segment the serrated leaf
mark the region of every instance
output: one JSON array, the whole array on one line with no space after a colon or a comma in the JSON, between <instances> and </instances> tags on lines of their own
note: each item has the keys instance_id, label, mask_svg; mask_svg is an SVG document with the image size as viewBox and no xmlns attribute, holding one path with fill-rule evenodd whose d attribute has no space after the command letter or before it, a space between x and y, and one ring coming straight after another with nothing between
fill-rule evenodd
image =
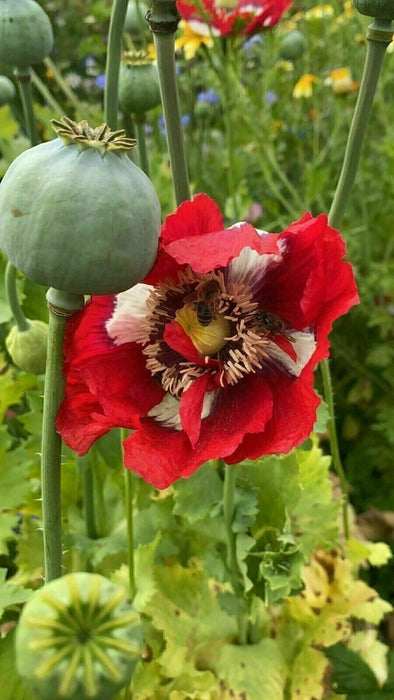
<instances>
[{"instance_id":1,"label":"serrated leaf","mask_svg":"<svg viewBox=\"0 0 394 700\"><path fill-rule=\"evenodd\" d=\"M154 570L154 564L156 552L162 533L158 533L155 539L150 543L146 545L140 545L137 549L134 554L135 574L137 586L136 594L133 601L134 606L138 612L144 612L145 607L156 591L156 584Z\"/></svg>"},{"instance_id":2,"label":"serrated leaf","mask_svg":"<svg viewBox=\"0 0 394 700\"><path fill-rule=\"evenodd\" d=\"M7 569L1 567L0 572L0 618L1 618L5 609L10 606L17 605L26 602L31 596L33 592L32 590L27 590L7 579L6 581Z\"/></svg>"},{"instance_id":3,"label":"serrated leaf","mask_svg":"<svg viewBox=\"0 0 394 700\"><path fill-rule=\"evenodd\" d=\"M234 498L234 517L232 525L233 531L237 533L246 533L252 526L255 520L258 509L258 500L259 488L250 481L244 478L237 478L236 482Z\"/></svg>"},{"instance_id":4,"label":"serrated leaf","mask_svg":"<svg viewBox=\"0 0 394 700\"><path fill-rule=\"evenodd\" d=\"M0 430L0 509L11 509L23 505L26 501L27 495L30 490L30 486L29 479L31 466L22 446L10 451L10 439L5 426L2 426Z\"/></svg>"},{"instance_id":5,"label":"serrated leaf","mask_svg":"<svg viewBox=\"0 0 394 700\"><path fill-rule=\"evenodd\" d=\"M178 480L174 485L174 494L175 504L173 513L186 518L191 524L207 516L213 506L221 501L223 488L222 482L212 463L208 462L198 469L190 478Z\"/></svg>"},{"instance_id":6,"label":"serrated leaf","mask_svg":"<svg viewBox=\"0 0 394 700\"><path fill-rule=\"evenodd\" d=\"M8 540L16 536L14 531L17 527L20 517L18 513L0 512L0 554L8 554L8 548L7 544Z\"/></svg>"},{"instance_id":7,"label":"serrated leaf","mask_svg":"<svg viewBox=\"0 0 394 700\"><path fill-rule=\"evenodd\" d=\"M15 633L13 629L12 631L8 633L4 639L0 639L0 667L1 689L1 694L2 700L36 700L36 697L31 694L24 686L17 673L15 660L14 641Z\"/></svg>"},{"instance_id":8,"label":"serrated leaf","mask_svg":"<svg viewBox=\"0 0 394 700\"><path fill-rule=\"evenodd\" d=\"M263 639L259 644L239 646L227 644L221 647L219 660L213 664L214 671L223 684L229 694L224 697L244 698L244 700L261 700L266 698L270 700L283 700L284 689L287 672L285 664L277 644L272 639Z\"/></svg>"},{"instance_id":9,"label":"serrated leaf","mask_svg":"<svg viewBox=\"0 0 394 700\"><path fill-rule=\"evenodd\" d=\"M337 644L324 650L327 657L334 666L331 679L332 685L336 692L346 694L352 698L363 693L370 694L376 693L379 689L376 677L370 668L360 656L342 644Z\"/></svg>"},{"instance_id":10,"label":"serrated leaf","mask_svg":"<svg viewBox=\"0 0 394 700\"><path fill-rule=\"evenodd\" d=\"M6 410L12 405L18 403L25 392L37 385L36 377L32 375L18 372L15 368L8 366L4 359L4 356L0 356L1 373L0 378L0 421L3 421Z\"/></svg>"}]
</instances>

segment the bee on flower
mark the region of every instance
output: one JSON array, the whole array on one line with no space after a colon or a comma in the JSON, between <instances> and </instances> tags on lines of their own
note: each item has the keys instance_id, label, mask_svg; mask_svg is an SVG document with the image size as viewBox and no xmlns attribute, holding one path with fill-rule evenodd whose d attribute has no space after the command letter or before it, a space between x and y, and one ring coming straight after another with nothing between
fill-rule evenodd
<instances>
[{"instance_id":1,"label":"bee on flower","mask_svg":"<svg viewBox=\"0 0 394 700\"><path fill-rule=\"evenodd\" d=\"M351 265L341 260L346 249L339 233L327 225L327 217L306 214L280 234L268 234L243 221L225 229L217 204L203 193L182 204L163 224L157 260L143 282L120 294L93 297L82 310L68 320L65 344L66 393L56 425L65 442L80 454L86 453L94 441L113 427L121 426L135 430L124 442L125 465L162 490L181 477L188 477L206 460L222 458L229 464L271 453L286 452L307 438L312 430L319 399L313 391L314 368L328 353L328 337L333 321L358 301Z\"/></svg>"}]
</instances>

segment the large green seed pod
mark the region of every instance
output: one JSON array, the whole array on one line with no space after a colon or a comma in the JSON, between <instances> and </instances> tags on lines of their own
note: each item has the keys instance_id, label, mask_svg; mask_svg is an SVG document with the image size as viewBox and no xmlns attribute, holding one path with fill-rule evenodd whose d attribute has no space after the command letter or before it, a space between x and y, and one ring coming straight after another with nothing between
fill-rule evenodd
<instances>
[{"instance_id":1,"label":"large green seed pod","mask_svg":"<svg viewBox=\"0 0 394 700\"><path fill-rule=\"evenodd\" d=\"M45 373L47 349L48 325L40 320L32 320L28 322L28 328L25 330L20 330L16 325L12 327L6 339L6 347L14 363L24 371L35 374L40 374Z\"/></svg>"},{"instance_id":2,"label":"large green seed pod","mask_svg":"<svg viewBox=\"0 0 394 700\"><path fill-rule=\"evenodd\" d=\"M286 60L294 60L300 57L304 52L306 48L307 44L306 40L303 34L299 30L294 30L285 36L282 41L279 48L279 53L281 57Z\"/></svg>"},{"instance_id":3,"label":"large green seed pod","mask_svg":"<svg viewBox=\"0 0 394 700\"><path fill-rule=\"evenodd\" d=\"M130 52L123 53L119 79L119 104L123 113L141 115L160 104L160 92L158 72L156 66L144 51L134 52Z\"/></svg>"},{"instance_id":4,"label":"large green seed pod","mask_svg":"<svg viewBox=\"0 0 394 700\"><path fill-rule=\"evenodd\" d=\"M140 618L128 602L125 591L100 575L81 572L66 575L47 584L35 593L24 608L17 627L16 638L16 658L18 672L27 686L42 700L110 700L129 682L141 652L142 643Z\"/></svg>"},{"instance_id":5,"label":"large green seed pod","mask_svg":"<svg viewBox=\"0 0 394 700\"><path fill-rule=\"evenodd\" d=\"M131 287L142 279L152 266L156 256L160 224L160 207L156 193L150 180L128 157L127 152L136 142L125 137L125 131L111 132L106 124L94 130L85 122L75 123L64 116L60 121L52 121L59 138L25 151L13 162L0 185L0 246L13 265L33 281L75 294L106 294L117 293Z\"/></svg>"},{"instance_id":6,"label":"large green seed pod","mask_svg":"<svg viewBox=\"0 0 394 700\"><path fill-rule=\"evenodd\" d=\"M19 67L25 67L43 60L52 50L53 42L53 34L50 20L39 4L33 0L0 0L0 62Z\"/></svg>"},{"instance_id":7,"label":"large green seed pod","mask_svg":"<svg viewBox=\"0 0 394 700\"><path fill-rule=\"evenodd\" d=\"M0 75L0 107L10 102L14 99L16 92L15 87L12 81L8 77Z\"/></svg>"}]
</instances>

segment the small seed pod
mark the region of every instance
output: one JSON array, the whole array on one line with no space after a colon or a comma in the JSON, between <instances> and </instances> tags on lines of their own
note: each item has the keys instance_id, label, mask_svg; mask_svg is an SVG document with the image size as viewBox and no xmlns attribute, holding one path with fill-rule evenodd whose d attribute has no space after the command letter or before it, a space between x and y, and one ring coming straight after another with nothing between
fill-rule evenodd
<instances>
[{"instance_id":1,"label":"small seed pod","mask_svg":"<svg viewBox=\"0 0 394 700\"><path fill-rule=\"evenodd\" d=\"M0 0L0 63L3 63L23 68L35 63L41 62L52 50L53 42L53 35L52 28L49 18L39 4L33 0Z\"/></svg>"},{"instance_id":2,"label":"small seed pod","mask_svg":"<svg viewBox=\"0 0 394 700\"><path fill-rule=\"evenodd\" d=\"M148 6L143 2L136 3L135 0L131 0L133 1L128 3L125 21L124 30L130 34L134 42L138 44L145 37L150 37L150 31L147 23L145 19L145 16L148 10Z\"/></svg>"},{"instance_id":3,"label":"small seed pod","mask_svg":"<svg viewBox=\"0 0 394 700\"><path fill-rule=\"evenodd\" d=\"M293 60L299 58L304 52L306 48L307 44L306 40L302 33L298 30L294 30L285 36L280 45L279 49L279 53L281 57L285 60Z\"/></svg>"},{"instance_id":4,"label":"small seed pod","mask_svg":"<svg viewBox=\"0 0 394 700\"><path fill-rule=\"evenodd\" d=\"M160 91L158 73L156 66L144 51L137 52L126 52L123 54L119 78L119 104L123 113L141 115L157 106L160 102Z\"/></svg>"},{"instance_id":5,"label":"small seed pod","mask_svg":"<svg viewBox=\"0 0 394 700\"><path fill-rule=\"evenodd\" d=\"M361 14L378 19L393 20L394 18L394 0L354 0L354 4L356 8Z\"/></svg>"},{"instance_id":6,"label":"small seed pod","mask_svg":"<svg viewBox=\"0 0 394 700\"><path fill-rule=\"evenodd\" d=\"M156 193L150 180L128 157L127 152L137 142L126 138L124 131L111 132L107 124L92 130L86 122L75 123L64 116L60 121L51 122L59 138L39 145L24 152L11 164L0 186L0 246L12 264L34 282L76 294L93 294L97 295L117 293L133 286L145 276L155 260L160 226L160 207Z\"/></svg>"},{"instance_id":7,"label":"small seed pod","mask_svg":"<svg viewBox=\"0 0 394 700\"><path fill-rule=\"evenodd\" d=\"M25 683L41 700L109 700L129 682L141 653L142 642L140 617L127 601L125 590L100 575L81 572L69 574L47 584L35 593L24 608L17 627L16 638L16 658L18 672Z\"/></svg>"},{"instance_id":8,"label":"small seed pod","mask_svg":"<svg viewBox=\"0 0 394 700\"><path fill-rule=\"evenodd\" d=\"M0 75L0 107L10 102L14 99L16 92L15 87L12 81L8 77Z\"/></svg>"},{"instance_id":9,"label":"small seed pod","mask_svg":"<svg viewBox=\"0 0 394 700\"><path fill-rule=\"evenodd\" d=\"M14 363L25 372L36 374L40 374L45 373L47 348L48 326L45 322L37 320L28 321L29 327L25 330L20 330L16 325L12 327L6 339L6 347Z\"/></svg>"}]
</instances>

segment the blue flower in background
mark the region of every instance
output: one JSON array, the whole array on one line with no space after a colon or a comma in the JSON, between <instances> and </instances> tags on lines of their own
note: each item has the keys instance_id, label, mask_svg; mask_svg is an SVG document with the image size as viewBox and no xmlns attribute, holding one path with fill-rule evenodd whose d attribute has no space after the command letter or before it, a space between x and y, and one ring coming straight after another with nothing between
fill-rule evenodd
<instances>
[{"instance_id":1,"label":"blue flower in background","mask_svg":"<svg viewBox=\"0 0 394 700\"><path fill-rule=\"evenodd\" d=\"M272 104L276 102L278 99L278 98L275 92L271 91L268 91L265 96L265 99L268 104Z\"/></svg>"},{"instance_id":2,"label":"blue flower in background","mask_svg":"<svg viewBox=\"0 0 394 700\"><path fill-rule=\"evenodd\" d=\"M214 90L210 88L210 89L200 92L197 97L197 102L201 104L214 104L218 103L220 99L218 95Z\"/></svg>"},{"instance_id":3,"label":"blue flower in background","mask_svg":"<svg viewBox=\"0 0 394 700\"><path fill-rule=\"evenodd\" d=\"M96 86L100 87L99 88L104 90L105 86L106 78L105 74L101 74L96 77L95 82Z\"/></svg>"},{"instance_id":4,"label":"blue flower in background","mask_svg":"<svg viewBox=\"0 0 394 700\"><path fill-rule=\"evenodd\" d=\"M255 34L243 44L243 50L247 53L249 53L254 46L263 43L263 39L261 35L259 35Z\"/></svg>"},{"instance_id":5,"label":"blue flower in background","mask_svg":"<svg viewBox=\"0 0 394 700\"><path fill-rule=\"evenodd\" d=\"M160 114L158 120L160 132L164 135L166 135L166 131L164 117L162 114ZM185 114L187 115L182 115L181 120L181 124L184 129L190 122L190 115Z\"/></svg>"}]
</instances>

